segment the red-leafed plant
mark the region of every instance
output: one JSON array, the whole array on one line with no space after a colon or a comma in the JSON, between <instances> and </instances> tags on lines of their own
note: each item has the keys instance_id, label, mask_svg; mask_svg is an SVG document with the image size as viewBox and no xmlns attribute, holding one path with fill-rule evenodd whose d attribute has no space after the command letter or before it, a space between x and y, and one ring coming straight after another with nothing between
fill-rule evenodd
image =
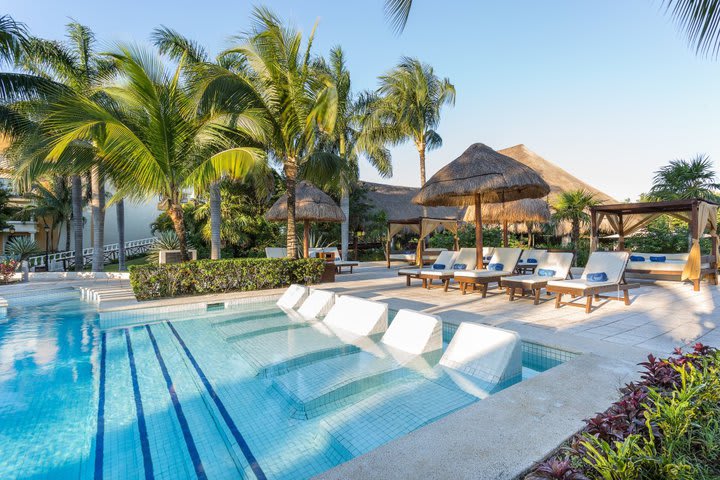
<instances>
[{"instance_id":1,"label":"red-leafed plant","mask_svg":"<svg viewBox=\"0 0 720 480\"><path fill-rule=\"evenodd\" d=\"M5 260L0 262L0 278L2 278L3 283L8 283L14 274L17 270L19 263L15 260Z\"/></svg>"}]
</instances>

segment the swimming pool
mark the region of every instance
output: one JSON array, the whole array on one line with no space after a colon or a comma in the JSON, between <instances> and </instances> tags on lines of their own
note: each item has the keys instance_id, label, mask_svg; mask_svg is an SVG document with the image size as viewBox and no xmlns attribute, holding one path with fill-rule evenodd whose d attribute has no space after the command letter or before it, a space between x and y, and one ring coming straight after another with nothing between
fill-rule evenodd
<instances>
[{"instance_id":1,"label":"swimming pool","mask_svg":"<svg viewBox=\"0 0 720 480\"><path fill-rule=\"evenodd\" d=\"M373 341L363 345L348 344L316 324L291 319L271 303L258 303L225 310L149 316L112 322L116 328L100 328L95 308L80 301L77 291L66 291L49 296L10 299L7 322L0 324L0 478L250 478L290 479L311 477L479 400L492 392L483 383L436 366L437 355L421 357L404 366L374 353ZM566 361L571 354L528 343L523 343L523 379ZM455 327L445 323L443 330L445 342L451 338Z\"/></svg>"}]
</instances>

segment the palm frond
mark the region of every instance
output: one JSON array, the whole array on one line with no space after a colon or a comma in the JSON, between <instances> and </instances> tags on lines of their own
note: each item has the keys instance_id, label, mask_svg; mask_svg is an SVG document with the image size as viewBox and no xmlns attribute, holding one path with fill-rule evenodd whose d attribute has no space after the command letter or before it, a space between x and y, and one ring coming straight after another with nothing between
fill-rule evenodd
<instances>
[{"instance_id":1,"label":"palm frond","mask_svg":"<svg viewBox=\"0 0 720 480\"><path fill-rule=\"evenodd\" d=\"M399 34L403 31L407 23L412 6L413 0L385 0L384 10L388 21L395 32Z\"/></svg>"}]
</instances>

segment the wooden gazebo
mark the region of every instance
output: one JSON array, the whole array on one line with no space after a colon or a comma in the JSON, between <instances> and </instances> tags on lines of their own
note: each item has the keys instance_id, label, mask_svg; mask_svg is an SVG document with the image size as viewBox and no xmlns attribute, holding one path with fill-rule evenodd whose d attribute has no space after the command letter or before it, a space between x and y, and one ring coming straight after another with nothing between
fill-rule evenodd
<instances>
[{"instance_id":1,"label":"wooden gazebo","mask_svg":"<svg viewBox=\"0 0 720 480\"><path fill-rule=\"evenodd\" d=\"M625 237L641 230L661 215L668 215L689 223L689 236L690 254L681 276L682 280L691 279L695 290L699 290L699 281L707 275L716 285L718 280L718 241L717 222L718 204L707 200L697 199L684 199L669 201L600 205L590 208L591 251L597 250L599 237L599 225L605 219L618 238L617 250L625 250ZM710 232L712 247L711 255L702 257L699 243L706 229ZM638 272L663 275L677 274L677 272L663 271L662 265L658 265L657 270Z\"/></svg>"}]
</instances>

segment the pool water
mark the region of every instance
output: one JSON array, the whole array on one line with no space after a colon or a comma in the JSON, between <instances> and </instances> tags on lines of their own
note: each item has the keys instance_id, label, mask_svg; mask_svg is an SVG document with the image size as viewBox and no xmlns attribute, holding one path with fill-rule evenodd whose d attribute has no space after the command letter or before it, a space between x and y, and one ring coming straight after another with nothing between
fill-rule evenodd
<instances>
[{"instance_id":1,"label":"pool water","mask_svg":"<svg viewBox=\"0 0 720 480\"><path fill-rule=\"evenodd\" d=\"M351 343L319 324L295 320L267 302L232 309L127 319L113 322L114 328L101 329L95 308L80 301L77 292L69 291L49 297L9 298L8 320L0 324L0 478L37 479L234 478L307 479L490 395L498 389L436 365L439 354L415 358L408 364L381 352L375 339ZM523 346L523 380L565 361L570 354L525 342ZM453 325L444 325L444 340L449 341L454 331Z\"/></svg>"}]
</instances>

